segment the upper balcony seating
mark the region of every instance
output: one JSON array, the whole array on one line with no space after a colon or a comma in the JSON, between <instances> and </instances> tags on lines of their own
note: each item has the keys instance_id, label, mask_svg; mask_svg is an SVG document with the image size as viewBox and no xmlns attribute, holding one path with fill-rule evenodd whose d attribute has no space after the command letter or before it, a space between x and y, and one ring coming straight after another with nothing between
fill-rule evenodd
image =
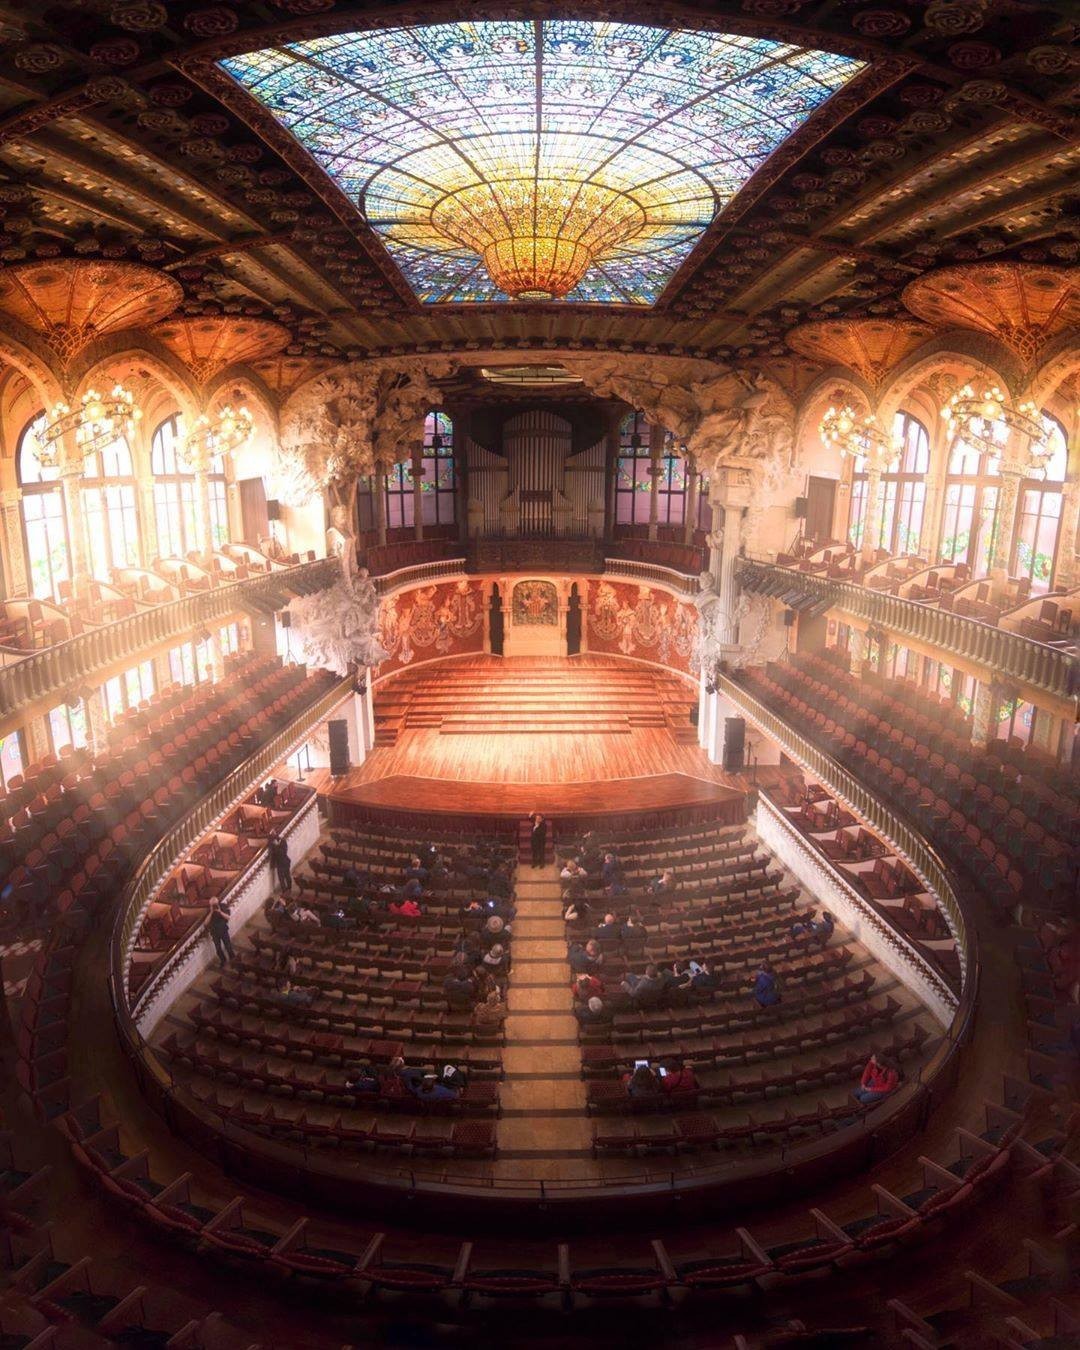
<instances>
[{"instance_id":1,"label":"upper balcony seating","mask_svg":"<svg viewBox=\"0 0 1080 1350\"><path fill-rule=\"evenodd\" d=\"M0 601L0 648L23 651L47 647L66 640L81 630L81 622L77 616L73 619L60 607L49 602L35 599L19 600Z\"/></svg>"},{"instance_id":2,"label":"upper balcony seating","mask_svg":"<svg viewBox=\"0 0 1080 1350\"><path fill-rule=\"evenodd\" d=\"M809 736L897 800L901 810L912 815L1005 907L1019 903L1061 910L1074 904L1079 851L1074 841L1080 786L1068 770L1036 752L1012 746L983 750L971 744L965 719L953 706L934 705L921 690L902 681L854 680L829 656L805 657L740 675L752 692L789 716Z\"/></svg>"}]
</instances>

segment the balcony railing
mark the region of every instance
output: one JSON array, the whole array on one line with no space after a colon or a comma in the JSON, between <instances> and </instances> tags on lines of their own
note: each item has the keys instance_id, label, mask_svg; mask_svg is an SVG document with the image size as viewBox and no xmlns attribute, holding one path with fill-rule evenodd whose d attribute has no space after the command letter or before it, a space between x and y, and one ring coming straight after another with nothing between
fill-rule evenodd
<instances>
[{"instance_id":1,"label":"balcony railing","mask_svg":"<svg viewBox=\"0 0 1080 1350\"><path fill-rule=\"evenodd\" d=\"M1076 654L1064 648L1041 643L972 618L847 582L751 559L739 559L736 573L746 589L779 597L787 591L815 596L818 601L900 638L908 638L986 668L1000 679L1011 679L1060 698L1074 698L1077 692Z\"/></svg>"},{"instance_id":2,"label":"balcony railing","mask_svg":"<svg viewBox=\"0 0 1080 1350\"><path fill-rule=\"evenodd\" d=\"M698 575L686 575L671 568L648 562L609 557L604 560L604 573L609 576L626 578L635 582L662 585L689 597L696 596L701 588Z\"/></svg>"},{"instance_id":3,"label":"balcony railing","mask_svg":"<svg viewBox=\"0 0 1080 1350\"><path fill-rule=\"evenodd\" d=\"M975 938L959 900L952 875L935 851L909 823L868 790L855 776L750 693L744 686L721 674L716 677L717 690L731 700L756 725L774 740L788 755L811 773L835 796L888 842L937 900L955 940L965 989L973 976L976 965Z\"/></svg>"},{"instance_id":4,"label":"balcony railing","mask_svg":"<svg viewBox=\"0 0 1080 1350\"><path fill-rule=\"evenodd\" d=\"M83 681L93 682L95 676L139 652L223 620L239 610L251 608L268 612L293 595L310 593L332 583L340 565L335 558L303 563L151 607L53 646L27 652L25 656L0 669L0 719L17 714L48 696L58 697Z\"/></svg>"},{"instance_id":5,"label":"balcony railing","mask_svg":"<svg viewBox=\"0 0 1080 1350\"><path fill-rule=\"evenodd\" d=\"M305 742L312 730L327 718L352 691L352 680L348 677L332 687L212 788L177 824L167 831L147 855L125 893L113 927L111 982L117 1014L124 1021L133 1010L127 983L127 966L144 913L154 894L184 852L217 821L258 784L266 780L274 768ZM140 989L135 1004L145 1003L191 945L204 937L204 925L198 925L170 955L169 961Z\"/></svg>"},{"instance_id":6,"label":"balcony railing","mask_svg":"<svg viewBox=\"0 0 1080 1350\"><path fill-rule=\"evenodd\" d=\"M408 587L460 576L464 575L466 562L465 557L455 557L404 566L396 570L374 578L374 582L377 594L381 597Z\"/></svg>"}]
</instances>

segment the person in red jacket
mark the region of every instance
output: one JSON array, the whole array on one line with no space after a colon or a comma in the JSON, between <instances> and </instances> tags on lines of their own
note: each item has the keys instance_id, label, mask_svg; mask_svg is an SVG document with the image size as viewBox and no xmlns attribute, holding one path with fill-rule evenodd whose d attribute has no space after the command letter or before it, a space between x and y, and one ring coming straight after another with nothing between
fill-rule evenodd
<instances>
[{"instance_id":1,"label":"person in red jacket","mask_svg":"<svg viewBox=\"0 0 1080 1350\"><path fill-rule=\"evenodd\" d=\"M854 1090L853 1097L862 1104L874 1104L882 1100L896 1089L899 1081L899 1074L892 1061L883 1056L872 1054L864 1069L859 1087Z\"/></svg>"},{"instance_id":2,"label":"person in red jacket","mask_svg":"<svg viewBox=\"0 0 1080 1350\"><path fill-rule=\"evenodd\" d=\"M661 1075L661 1090L666 1095L682 1095L690 1093L696 1093L699 1089L699 1084L692 1068L684 1064L680 1059L667 1065Z\"/></svg>"}]
</instances>

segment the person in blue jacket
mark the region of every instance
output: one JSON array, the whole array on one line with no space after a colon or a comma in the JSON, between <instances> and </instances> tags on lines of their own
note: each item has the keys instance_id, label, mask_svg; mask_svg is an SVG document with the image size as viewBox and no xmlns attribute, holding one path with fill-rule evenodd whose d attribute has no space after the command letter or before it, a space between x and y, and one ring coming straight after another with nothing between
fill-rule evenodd
<instances>
[{"instance_id":1,"label":"person in blue jacket","mask_svg":"<svg viewBox=\"0 0 1080 1350\"><path fill-rule=\"evenodd\" d=\"M753 994L758 1004L762 1008L772 1006L780 1002L780 993L776 977L771 967L767 962L763 962L754 979L753 986Z\"/></svg>"}]
</instances>

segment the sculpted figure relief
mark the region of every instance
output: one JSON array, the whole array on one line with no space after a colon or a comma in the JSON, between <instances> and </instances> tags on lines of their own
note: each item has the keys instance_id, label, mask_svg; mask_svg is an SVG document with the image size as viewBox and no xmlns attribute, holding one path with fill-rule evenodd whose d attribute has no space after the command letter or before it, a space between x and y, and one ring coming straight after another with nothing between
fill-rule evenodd
<instances>
[{"instance_id":1,"label":"sculpted figure relief","mask_svg":"<svg viewBox=\"0 0 1080 1350\"><path fill-rule=\"evenodd\" d=\"M375 667L385 660L388 654L379 637L379 596L365 569L356 569L355 550L350 547L341 553L341 578L329 589L292 600L289 609L292 619L292 632L298 639L307 664L333 671L344 677L352 667Z\"/></svg>"}]
</instances>

